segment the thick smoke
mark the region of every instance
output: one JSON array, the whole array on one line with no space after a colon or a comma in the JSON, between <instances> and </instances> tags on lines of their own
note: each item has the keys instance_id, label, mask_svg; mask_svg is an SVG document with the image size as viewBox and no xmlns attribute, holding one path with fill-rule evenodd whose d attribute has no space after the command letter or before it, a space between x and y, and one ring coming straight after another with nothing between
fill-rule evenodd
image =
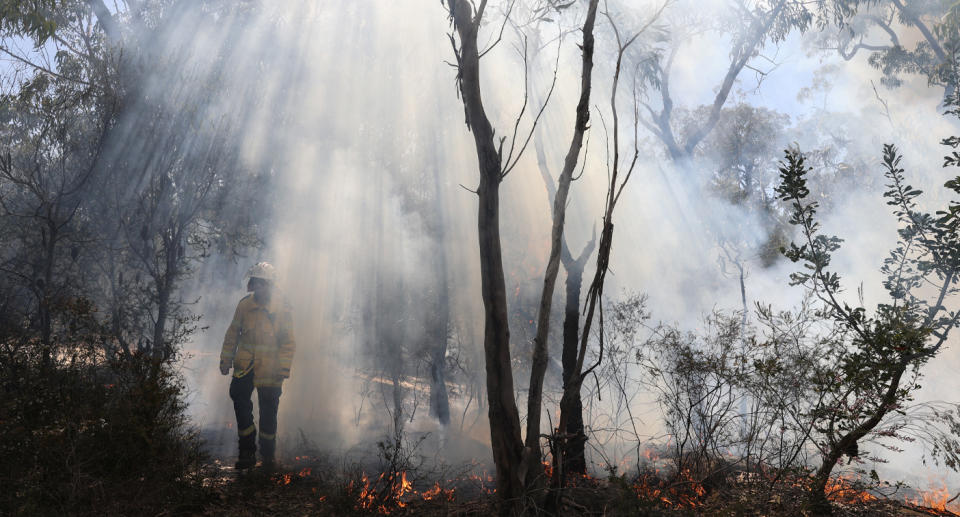
<instances>
[{"instance_id":1,"label":"thick smoke","mask_svg":"<svg viewBox=\"0 0 960 517\"><path fill-rule=\"evenodd\" d=\"M271 260L281 272L280 289L293 305L298 348L291 379L285 383L280 409L281 449L293 452L301 439L335 450L366 444L391 431L392 375L401 377L407 431L442 434L447 458L487 460L485 418L470 390L482 394L482 326L475 221L476 156L457 94L445 12L435 0L396 2L341 0L320 3L290 0L236 13L210 25L182 24L158 44L158 53L177 52L198 68L212 51L229 55L219 79L230 93L210 106L210 116L235 118L242 168L270 179L258 194L261 210L237 215L258 218L265 246L240 260L214 256L196 273L190 289L206 327L188 343L192 414L221 455L233 454L235 432L226 379L216 371L221 338L243 289L243 269L259 260ZM776 144L814 150L831 141L846 143L834 161L863 164L875 180L853 179L832 190L823 230L846 239L834 262L852 301L861 283L868 308L883 300L878 267L895 239L895 220L881 198L880 144L892 141L904 151L907 174L933 207L943 205L940 139L956 129L936 113L941 92L916 78L895 91L870 86L877 72L860 59L848 62L824 53L807 54L802 38L794 34L778 47L763 50L776 62L763 77L744 72L728 102L776 109L790 118ZM613 299L638 290L648 294L653 318L694 329L712 309L740 310L739 279L722 271L717 235L726 235L751 250L765 243L767 228L755 213L718 198L709 181L712 164L708 158L678 165L668 160L659 141L640 127L640 163L617 211L615 239L607 294ZM515 358L528 354L536 303L549 244L549 203L531 148L502 185L502 223ZM566 236L572 250L579 250L599 222L605 190L611 35L601 22L590 147L583 177L573 184ZM690 110L711 101L726 69L728 40L711 30L680 42L672 78L675 103ZM483 59L484 100L499 134L509 138L524 95L524 73L517 36L508 27L500 44ZM556 173L572 128L573 103L578 91L576 33L570 33L559 47L558 84L536 132ZM451 426L444 431L427 413L423 351L438 302L449 309L450 362L462 367L451 381ZM786 287L793 265L781 260L765 268L759 259L747 258L747 305L760 300L786 309L798 303L802 292ZM952 372L960 359L952 348L927 369L922 399L936 399L959 390ZM551 81L557 46L546 45L529 80L530 99L542 99ZM165 71L151 80L158 92L203 87L203 81ZM654 9L654 2L624 2L621 23L639 26ZM912 470L914 452L891 456L893 469ZM689 24L680 4L665 14L664 24ZM645 433L658 435L657 417L643 406ZM725 13L725 2L696 3L701 13ZM500 28L497 15L483 30L492 44ZM521 141L532 119L525 117L520 125ZM556 389L558 373L551 372L547 384ZM658 97L651 89L644 100L655 105ZM516 386L525 386L525 377L518 368Z\"/></svg>"}]
</instances>

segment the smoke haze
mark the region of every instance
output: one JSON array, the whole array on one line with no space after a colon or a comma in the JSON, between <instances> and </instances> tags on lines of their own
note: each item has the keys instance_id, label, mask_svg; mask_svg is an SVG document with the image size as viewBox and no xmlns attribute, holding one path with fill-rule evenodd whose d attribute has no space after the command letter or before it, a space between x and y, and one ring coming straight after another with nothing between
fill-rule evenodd
<instances>
[{"instance_id":1,"label":"smoke haze","mask_svg":"<svg viewBox=\"0 0 960 517\"><path fill-rule=\"evenodd\" d=\"M206 328L192 337L185 366L191 393L191 414L220 455L233 454L235 432L226 379L217 370L220 343L237 301L245 294L241 281L245 268L261 259L273 262L280 273L280 290L293 306L298 350L280 405L281 450L293 451L301 436L332 451L369 444L391 430L389 377L395 367L409 387L425 388L422 350L429 337L425 323L434 313L436 299L450 309L448 337L463 371L452 380L450 441L440 453L450 459L487 461L485 415L468 395L468 384L482 382L482 323L476 229L476 156L457 93L445 10L434 0L337 0L322 2L288 0L260 9L242 10L211 23L189 23L195 13L184 7L180 23L156 43L158 55L176 55L181 67L160 67L148 83L157 90L195 98L208 79L204 57L219 52L228 56L217 79L229 94L205 107L204 122L231 119L242 168L271 180L257 194L263 210L252 214L239 207L237 217L257 216L265 246L240 261L214 255L195 273L188 290ZM884 300L879 265L896 239L896 221L881 197L880 144L891 142L903 150L908 181L927 192L921 201L927 209L944 205L941 139L957 129L936 112L943 91L915 77L896 90L870 86L878 73L861 58L848 62L825 52L809 52L810 43L794 33L777 50L765 49L777 62L758 87L758 75L742 73L727 107L737 103L777 110L790 118L776 144L781 149L795 142L803 151L842 141L836 163L866 162L874 180L858 176L830 192L829 209L824 209L824 231L846 239L833 264L844 280L845 295L853 302L861 285L867 308ZM640 127L640 163L615 216L616 231L606 294L613 300L638 290L647 294L653 319L696 329L712 309L741 310L738 278L722 270L717 234L755 250L767 239L767 228L756 212L724 201L712 189L710 156L679 165L669 160L659 140ZM504 260L513 327L514 358L529 353L534 327L536 303L549 248L550 206L531 146L501 187ZM585 173L572 187L565 235L572 251L577 252L600 223L607 176L602 114L606 119L613 48L605 20L599 27L593 121ZM572 32L531 58L530 96L542 100L559 62L557 87L536 131L556 176L570 135L579 79L577 34ZM728 64L729 41L708 30L682 42L671 77L675 105L691 110L711 102ZM516 35L508 26L501 43L482 60L484 103L499 134L509 137L524 96L524 71ZM765 268L754 254L747 258L746 299L789 309L801 300L801 289L786 287L794 265L782 259ZM927 367L920 400L951 399L960 389L955 374L960 358L953 347ZM416 388L404 398L408 431L441 433ZM610 3L623 13L622 23L640 26L659 4L651 2ZM897 473L921 472L913 450L889 457ZM657 418L646 399L638 409L647 435L659 435ZM668 9L664 23L688 23L682 2ZM726 12L723 1L695 2L703 16ZM483 34L494 42L502 18L493 15ZM547 390L557 390L559 373L548 371ZM521 139L531 120L527 115L519 126ZM543 40L553 41L556 28L544 30ZM526 388L526 377L518 372L515 386ZM559 340L560 325L553 325L550 340ZM647 100L656 107L658 97L652 89ZM560 19L560 25L576 26L576 19ZM930 469L917 476L944 474ZM441 275L449 287L440 293Z\"/></svg>"}]
</instances>

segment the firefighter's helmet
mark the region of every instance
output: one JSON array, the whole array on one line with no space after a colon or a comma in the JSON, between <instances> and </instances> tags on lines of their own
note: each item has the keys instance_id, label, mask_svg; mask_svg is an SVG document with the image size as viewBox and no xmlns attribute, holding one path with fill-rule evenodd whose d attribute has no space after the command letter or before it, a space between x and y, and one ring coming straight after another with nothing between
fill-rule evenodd
<instances>
[{"instance_id":1,"label":"firefighter's helmet","mask_svg":"<svg viewBox=\"0 0 960 517\"><path fill-rule=\"evenodd\" d=\"M274 267L268 262L259 262L251 267L247 272L243 282L245 286L251 278L258 278L264 280L272 284L276 282L276 272Z\"/></svg>"}]
</instances>

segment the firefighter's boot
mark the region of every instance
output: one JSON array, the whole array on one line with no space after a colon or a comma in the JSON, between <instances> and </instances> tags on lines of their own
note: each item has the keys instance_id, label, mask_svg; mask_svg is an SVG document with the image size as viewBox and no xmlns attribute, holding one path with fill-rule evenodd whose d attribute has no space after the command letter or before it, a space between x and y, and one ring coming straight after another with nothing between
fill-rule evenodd
<instances>
[{"instance_id":1,"label":"firefighter's boot","mask_svg":"<svg viewBox=\"0 0 960 517\"><path fill-rule=\"evenodd\" d=\"M251 450L240 450L238 459L235 465L235 469L241 470L248 469L254 467L256 463L256 458L255 451Z\"/></svg>"},{"instance_id":2,"label":"firefighter's boot","mask_svg":"<svg viewBox=\"0 0 960 517\"><path fill-rule=\"evenodd\" d=\"M270 435L266 433L261 433L259 443L260 441L260 449L263 467L267 469L271 469L275 467L276 463L275 458L275 450L276 446L275 435Z\"/></svg>"}]
</instances>

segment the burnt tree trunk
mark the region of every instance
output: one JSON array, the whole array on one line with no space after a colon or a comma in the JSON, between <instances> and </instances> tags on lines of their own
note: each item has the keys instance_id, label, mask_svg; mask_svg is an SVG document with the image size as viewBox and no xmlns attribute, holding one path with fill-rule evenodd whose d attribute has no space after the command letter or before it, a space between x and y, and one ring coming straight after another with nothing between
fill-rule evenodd
<instances>
[{"instance_id":1,"label":"burnt tree trunk","mask_svg":"<svg viewBox=\"0 0 960 517\"><path fill-rule=\"evenodd\" d=\"M562 360L563 364L564 389L560 405L560 417L558 426L565 434L556 450L559 454L555 455L552 485L557 488L563 486L564 471L557 468L568 464L567 453L583 455L585 436L581 438L575 433L583 434L582 403L580 393L584 377L583 368L590 328L596 310L601 297L612 244L613 226L609 221L612 216L612 209L607 209L597 255L597 270L589 288L586 303L587 310L583 331L578 338L574 337L574 343L569 352L565 341ZM587 252L580 258L589 257ZM577 466L575 458L572 465ZM565 441L570 440L569 446Z\"/></svg>"},{"instance_id":2,"label":"burnt tree trunk","mask_svg":"<svg viewBox=\"0 0 960 517\"><path fill-rule=\"evenodd\" d=\"M595 248L595 234L584 247L579 257L574 259L569 250L565 236L562 242L561 261L567 274L565 285L565 302L561 352L563 385L567 385L575 374L579 344L580 297L582 286L582 278L586 262ZM578 396L561 399L561 412L565 409L569 417L563 429L558 429L565 439L555 443L554 447L564 448L560 455L554 457L554 470L558 478L567 474L586 474L586 467L584 450L586 439L583 423L582 410L582 400ZM537 148L538 160L550 201L554 199L554 186L546 165L542 147L538 142ZM561 457L564 464L558 464Z\"/></svg>"},{"instance_id":3,"label":"burnt tree trunk","mask_svg":"<svg viewBox=\"0 0 960 517\"><path fill-rule=\"evenodd\" d=\"M528 398L527 428L525 446L526 483L530 486L536 478L540 477L539 468L541 454L540 447L540 433L542 401L542 389L548 358L547 345L554 287L559 269L568 194L583 143L589 120L593 62L594 42L593 32L599 0L590 0L583 28L581 89L576 111L576 120L573 134L557 184L557 189L553 201L551 241L551 250L544 276L544 282L538 314L537 329L534 344Z\"/></svg>"},{"instance_id":4,"label":"burnt tree trunk","mask_svg":"<svg viewBox=\"0 0 960 517\"><path fill-rule=\"evenodd\" d=\"M595 238L591 240L575 260L566 253L563 262L567 275L565 286L566 301L563 328L562 367L563 384L567 385L578 372L576 368L579 336L580 297L584 267L594 248ZM561 398L561 411L566 411L569 416L560 432L567 438L561 443L565 449L562 455L563 464L559 466L564 474L576 474L581 475L586 473L585 450L586 434L585 436L582 409L582 401L578 392L576 397Z\"/></svg>"},{"instance_id":5,"label":"burnt tree trunk","mask_svg":"<svg viewBox=\"0 0 960 517\"><path fill-rule=\"evenodd\" d=\"M604 344L603 339L602 298L606 274L608 270L614 227L612 221L614 209L625 186L633 172L639 155L638 143L634 141L633 157L628 166L621 170L620 156L619 123L616 99L623 57L627 49L643 31L637 32L625 42L621 41L620 33L611 21L619 48L611 88L610 107L612 114L612 159L609 166L608 185L595 271L586 298L586 314L575 357L570 360L571 370L564 369L564 383L560 409L559 430L582 428L582 404L580 400L580 392L584 378L602 362ZM598 360L584 372L583 368L592 322L598 307L600 312L600 346ZM565 436L560 436L560 447L555 447L554 465L561 467L566 464L566 453ZM561 468L555 468L551 482L554 488L562 488L564 476ZM559 489L552 499L558 501ZM648 24L659 17L659 11ZM618 179L622 172L624 176L622 180Z\"/></svg>"},{"instance_id":6,"label":"burnt tree trunk","mask_svg":"<svg viewBox=\"0 0 960 517\"><path fill-rule=\"evenodd\" d=\"M584 267L595 246L595 228L594 234L590 241L586 244L578 258L573 259L564 235L561 240L561 261L567 274L565 285L565 303L562 342L562 379L565 386L572 377L575 369L579 340L580 297ZM585 437L583 430L582 401L577 397L567 403L567 410L571 420L567 424L560 432L568 437L569 442L557 442L553 446L567 448L560 457L564 458L564 465L557 464L558 457L554 458L554 471L560 475L564 473L585 474L586 468L584 451ZM551 174L542 140L537 137L535 144L538 165L548 196L548 201L553 205L556 195L556 187Z\"/></svg>"}]
</instances>

